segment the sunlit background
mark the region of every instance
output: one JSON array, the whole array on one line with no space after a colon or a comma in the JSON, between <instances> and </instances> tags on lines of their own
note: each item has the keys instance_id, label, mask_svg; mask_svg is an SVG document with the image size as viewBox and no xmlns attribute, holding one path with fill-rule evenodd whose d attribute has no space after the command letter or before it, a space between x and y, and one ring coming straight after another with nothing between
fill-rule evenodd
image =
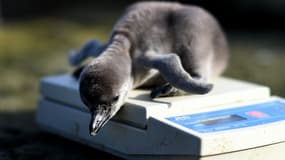
<instances>
[{"instance_id":1,"label":"sunlit background","mask_svg":"<svg viewBox=\"0 0 285 160\"><path fill-rule=\"evenodd\" d=\"M11 158L17 153L16 157L26 155L28 159L45 155L51 159L55 156L59 159L68 159L68 154L74 154L85 159L92 157L92 150L88 148L83 151L76 148L69 148L72 153L67 150L51 154L44 149L35 153L34 150L43 144L49 150L60 150L61 146L78 145L60 138L60 144L51 140L55 138L48 135L40 136L34 126L33 118L38 96L38 85L41 77L54 74L70 72L74 69L68 65L66 55L70 49L77 48L90 39L97 39L105 43L116 20L122 13L124 8L133 1L129 0L96 2L92 0L76 0L72 1L64 0L1 0L0 5L0 156ZM237 0L233 1L225 0L214 1L208 0L187 0L183 2L200 5L207 9L217 17L227 34L231 50L231 57L228 69L225 74L226 76L270 86L273 94L285 97L285 31L285 0ZM36 143L30 143L29 138L33 140L34 134L38 137ZM20 134L23 138L16 139ZM113 159L117 157L107 157Z\"/></svg>"}]
</instances>

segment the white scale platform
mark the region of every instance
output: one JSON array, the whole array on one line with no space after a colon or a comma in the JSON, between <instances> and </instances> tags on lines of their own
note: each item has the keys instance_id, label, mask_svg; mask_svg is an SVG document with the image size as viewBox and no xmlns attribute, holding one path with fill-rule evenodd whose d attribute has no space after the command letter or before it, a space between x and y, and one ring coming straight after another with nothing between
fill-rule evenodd
<instances>
[{"instance_id":1,"label":"white scale platform","mask_svg":"<svg viewBox=\"0 0 285 160\"><path fill-rule=\"evenodd\" d=\"M127 159L136 159L140 160L151 159L155 160L160 159L191 160L243 160L247 159L252 160L266 160L270 159L279 160L283 159L285 155L285 109L285 102L280 98L274 97L270 97L270 91L268 87L258 85L236 80L225 78L216 79L214 89L208 95L193 95L165 98L159 98L152 100L149 97L149 91L135 90L131 92L126 104L113 119L106 124L95 137L89 136L88 127L90 116L87 109L80 100L78 90L78 85L76 81L68 75L59 75L44 78L41 82L40 87L41 96L39 102L37 113L37 122L43 130L62 136Z\"/></svg>"}]
</instances>

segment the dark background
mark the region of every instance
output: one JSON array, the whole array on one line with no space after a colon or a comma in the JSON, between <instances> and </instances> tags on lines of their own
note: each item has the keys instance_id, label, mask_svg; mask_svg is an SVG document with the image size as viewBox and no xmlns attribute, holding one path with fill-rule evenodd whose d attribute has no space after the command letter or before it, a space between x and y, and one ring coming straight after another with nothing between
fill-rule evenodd
<instances>
[{"instance_id":1,"label":"dark background","mask_svg":"<svg viewBox=\"0 0 285 160\"><path fill-rule=\"evenodd\" d=\"M271 29L277 29L282 30L285 26L284 18L285 14L285 2L282 0L232 0L234 1L222 0L217 1L209 0L183 0L178 2L198 5L202 6L207 9L211 12L218 18L225 28L232 29L243 29L247 30L250 29L254 30ZM54 14L56 12L61 12L69 8L91 8L95 10L101 8L121 10L126 6L136 1L131 0L122 0L118 1L106 0L100 2L92 0L48 0L43 1L33 0L2 0L2 14L5 20L18 20L43 16Z\"/></svg>"}]
</instances>

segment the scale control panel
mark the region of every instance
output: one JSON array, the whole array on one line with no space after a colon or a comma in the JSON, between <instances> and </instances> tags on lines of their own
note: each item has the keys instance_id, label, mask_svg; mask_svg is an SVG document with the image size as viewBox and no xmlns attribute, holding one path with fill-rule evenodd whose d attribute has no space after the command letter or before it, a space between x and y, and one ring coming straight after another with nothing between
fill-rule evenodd
<instances>
[{"instance_id":1,"label":"scale control panel","mask_svg":"<svg viewBox=\"0 0 285 160\"><path fill-rule=\"evenodd\" d=\"M249 127L281 121L285 120L285 101L278 99L274 99L269 101L265 102L247 105L233 107L233 108L222 109L220 110L201 113L170 117L166 118L169 121L182 126L201 133L206 133L222 131L235 129Z\"/></svg>"}]
</instances>

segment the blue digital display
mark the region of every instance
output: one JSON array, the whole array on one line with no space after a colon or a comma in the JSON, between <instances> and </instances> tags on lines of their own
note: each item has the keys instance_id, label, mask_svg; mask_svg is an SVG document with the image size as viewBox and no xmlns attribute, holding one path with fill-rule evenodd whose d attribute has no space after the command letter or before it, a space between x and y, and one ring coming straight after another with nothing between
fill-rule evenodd
<instances>
[{"instance_id":1,"label":"blue digital display","mask_svg":"<svg viewBox=\"0 0 285 160\"><path fill-rule=\"evenodd\" d=\"M256 104L234 107L236 108L225 109L221 110L202 113L185 115L179 116L170 117L166 118L168 120L172 122L185 127L196 131L202 133L214 132L234 129L254 126L264 124L285 120L285 102L278 100L270 101Z\"/></svg>"}]
</instances>

